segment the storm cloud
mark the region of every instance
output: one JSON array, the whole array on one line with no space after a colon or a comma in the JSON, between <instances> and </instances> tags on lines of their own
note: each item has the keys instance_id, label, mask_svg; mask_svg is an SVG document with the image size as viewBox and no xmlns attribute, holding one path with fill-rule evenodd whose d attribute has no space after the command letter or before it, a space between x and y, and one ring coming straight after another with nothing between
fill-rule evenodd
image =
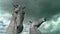
<instances>
[{"instance_id":1,"label":"storm cloud","mask_svg":"<svg viewBox=\"0 0 60 34\"><path fill-rule=\"evenodd\" d=\"M23 32L21 33L23 34L27 32L28 32L29 27L25 27L28 26L30 20L34 21L39 19L43 17L46 17L47 19L47 20L44 24L43 23L39 29L44 33L42 34L60 34L60 26L59 28L60 24L60 0L0 0L0 15L1 19L0 17L1 20L3 16L3 18L7 17L7 18L3 20L3 21L7 19L9 19L7 21L10 19L12 18L10 18L14 10L13 4L19 4L26 7L25 10L25 17L24 22L25 28ZM27 25L27 23L28 23L28 24Z\"/></svg>"}]
</instances>

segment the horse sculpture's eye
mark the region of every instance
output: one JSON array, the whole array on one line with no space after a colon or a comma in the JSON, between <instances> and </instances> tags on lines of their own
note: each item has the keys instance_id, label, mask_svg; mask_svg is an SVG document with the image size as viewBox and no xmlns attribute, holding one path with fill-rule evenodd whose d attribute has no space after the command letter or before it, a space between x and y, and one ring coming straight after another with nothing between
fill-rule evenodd
<instances>
[{"instance_id":1,"label":"horse sculpture's eye","mask_svg":"<svg viewBox=\"0 0 60 34\"><path fill-rule=\"evenodd\" d=\"M24 14L25 14L25 12L21 13Z\"/></svg>"},{"instance_id":2,"label":"horse sculpture's eye","mask_svg":"<svg viewBox=\"0 0 60 34\"><path fill-rule=\"evenodd\" d=\"M19 12L14 12L17 14Z\"/></svg>"}]
</instances>

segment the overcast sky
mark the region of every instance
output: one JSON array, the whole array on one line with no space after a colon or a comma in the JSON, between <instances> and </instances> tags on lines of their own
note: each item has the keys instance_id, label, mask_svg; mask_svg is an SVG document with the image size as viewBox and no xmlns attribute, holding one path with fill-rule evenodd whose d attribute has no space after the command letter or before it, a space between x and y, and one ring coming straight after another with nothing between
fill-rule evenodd
<instances>
[{"instance_id":1,"label":"overcast sky","mask_svg":"<svg viewBox=\"0 0 60 34\"><path fill-rule=\"evenodd\" d=\"M25 27L24 32L21 33L24 34L24 33L28 34L28 27L29 29L28 25L29 24L30 26L29 22L30 20L33 21L37 20L43 17L46 17L47 19L47 21L43 23L39 29L40 30L45 34L60 34L60 26L59 28L60 24L60 0L0 0L0 21L4 22L5 25L8 25L10 21L11 17L12 12L13 14L14 9L13 4L18 4L22 5L26 7L25 10L25 16L24 23ZM27 22L28 24L26 24ZM26 28L26 26L27 26L27 27Z\"/></svg>"}]
</instances>

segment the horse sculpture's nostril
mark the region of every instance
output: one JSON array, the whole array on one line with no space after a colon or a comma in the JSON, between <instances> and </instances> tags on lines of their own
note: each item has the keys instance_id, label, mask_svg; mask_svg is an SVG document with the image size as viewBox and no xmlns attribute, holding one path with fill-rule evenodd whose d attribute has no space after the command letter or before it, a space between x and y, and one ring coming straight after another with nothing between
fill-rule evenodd
<instances>
[{"instance_id":1,"label":"horse sculpture's nostril","mask_svg":"<svg viewBox=\"0 0 60 34\"><path fill-rule=\"evenodd\" d=\"M15 13L18 14L17 10Z\"/></svg>"}]
</instances>

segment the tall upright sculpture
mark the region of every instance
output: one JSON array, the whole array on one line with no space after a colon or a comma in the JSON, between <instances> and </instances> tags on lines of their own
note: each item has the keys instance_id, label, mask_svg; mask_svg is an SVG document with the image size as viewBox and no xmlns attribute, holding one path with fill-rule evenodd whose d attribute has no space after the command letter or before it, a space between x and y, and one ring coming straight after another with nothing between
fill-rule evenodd
<instances>
[{"instance_id":1,"label":"tall upright sculpture","mask_svg":"<svg viewBox=\"0 0 60 34\"><path fill-rule=\"evenodd\" d=\"M30 21L31 25L30 26L29 34L42 34L41 31L38 30L38 28L42 23L46 21L46 19L45 18L41 18L40 20L33 22Z\"/></svg>"},{"instance_id":2,"label":"tall upright sculpture","mask_svg":"<svg viewBox=\"0 0 60 34\"><path fill-rule=\"evenodd\" d=\"M21 33L23 29L23 25L24 15L25 14L24 9L26 7L22 7L19 5L14 5L15 9L13 14L11 15L13 16L10 24L9 23L9 27L7 29L6 34L17 34Z\"/></svg>"}]
</instances>

